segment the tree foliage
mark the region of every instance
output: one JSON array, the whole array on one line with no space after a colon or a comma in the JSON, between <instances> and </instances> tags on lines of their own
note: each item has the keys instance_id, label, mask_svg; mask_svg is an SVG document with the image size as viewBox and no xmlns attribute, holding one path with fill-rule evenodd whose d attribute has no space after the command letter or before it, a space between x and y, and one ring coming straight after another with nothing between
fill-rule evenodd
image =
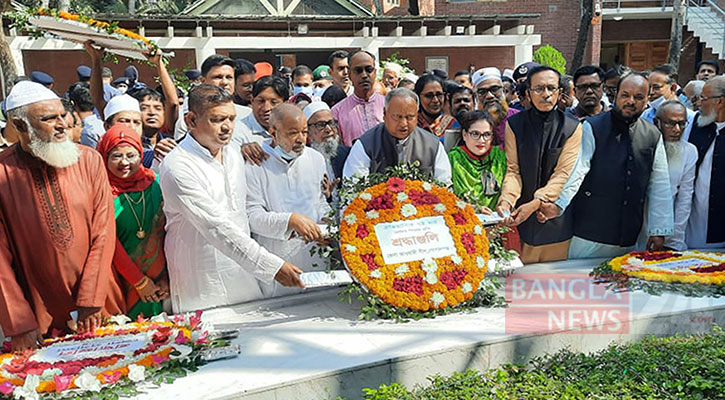
<instances>
[{"instance_id":1,"label":"tree foliage","mask_svg":"<svg viewBox=\"0 0 725 400\"><path fill-rule=\"evenodd\" d=\"M539 64L549 66L557 70L559 73L564 74L566 73L566 60L561 53L557 49L550 45L545 45L536 50L533 55L533 60Z\"/></svg>"},{"instance_id":2,"label":"tree foliage","mask_svg":"<svg viewBox=\"0 0 725 400\"><path fill-rule=\"evenodd\" d=\"M123 15L127 14L140 15L178 15L194 1L192 0L125 0L121 1L107 0L21 0L20 3L30 7L46 7L62 9L66 3L69 11L75 13L81 13L89 15L96 14L102 14Z\"/></svg>"}]
</instances>

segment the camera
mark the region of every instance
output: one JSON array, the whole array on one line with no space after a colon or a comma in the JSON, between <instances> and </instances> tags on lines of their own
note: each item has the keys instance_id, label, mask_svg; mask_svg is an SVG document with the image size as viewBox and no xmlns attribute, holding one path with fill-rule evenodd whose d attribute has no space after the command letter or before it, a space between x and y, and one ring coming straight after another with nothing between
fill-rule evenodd
<instances>
[{"instance_id":1,"label":"camera","mask_svg":"<svg viewBox=\"0 0 725 400\"><path fill-rule=\"evenodd\" d=\"M598 0L595 4L594 10L594 14L596 17L600 17L602 15L602 11L601 4Z\"/></svg>"}]
</instances>

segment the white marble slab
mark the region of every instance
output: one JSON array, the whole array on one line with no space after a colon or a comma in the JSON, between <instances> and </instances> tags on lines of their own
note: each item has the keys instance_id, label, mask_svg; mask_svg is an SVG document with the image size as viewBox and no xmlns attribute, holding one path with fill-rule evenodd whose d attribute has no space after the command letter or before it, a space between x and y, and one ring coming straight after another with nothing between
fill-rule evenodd
<instances>
[{"instance_id":1,"label":"white marble slab","mask_svg":"<svg viewBox=\"0 0 725 400\"><path fill-rule=\"evenodd\" d=\"M725 323L725 299L705 298L692 298L671 294L655 297L639 292L629 293L629 307L632 324L630 335L586 335L581 332L540 335L508 335L505 330L506 311L502 308L484 309L406 323L396 323L388 321L358 321L359 304L340 303L336 295L340 288L310 290L303 294L206 311L203 318L221 329L238 328L242 333L233 343L241 345L242 353L238 358L212 363L170 385L151 390L139 398L150 399L168 398L201 399L251 398L258 399L309 398L333 398L338 394L359 398L359 387L374 386L392 379L406 383L423 383L426 375L464 369L469 366L484 368L513 360L523 351L529 356L555 350L564 345L585 350L601 348L612 340L628 340L646 333L665 334L675 329L684 332L709 330L713 323ZM584 276L603 260L574 260L555 263L530 265L517 270L514 277L522 273L551 274L578 273Z\"/></svg>"}]
</instances>

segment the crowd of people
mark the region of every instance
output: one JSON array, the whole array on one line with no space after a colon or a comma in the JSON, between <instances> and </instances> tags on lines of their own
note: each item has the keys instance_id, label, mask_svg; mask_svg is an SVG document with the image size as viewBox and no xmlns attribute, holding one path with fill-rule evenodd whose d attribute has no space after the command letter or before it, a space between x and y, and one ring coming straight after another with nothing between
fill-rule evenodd
<instances>
[{"instance_id":1,"label":"crowd of people","mask_svg":"<svg viewBox=\"0 0 725 400\"><path fill-rule=\"evenodd\" d=\"M523 263L615 256L637 249L725 248L725 155L725 81L715 61L700 62L696 78L680 89L677 70L668 64L638 72L621 65L606 71L597 66L583 66L568 77L551 67L528 62L503 72L493 66L453 74L438 69L417 75L396 63L383 64L367 51L333 51L326 65L273 69L272 65L212 54L198 69L184 72L190 83L188 91L179 89L158 54L146 55L158 75L158 88L140 81L133 65L117 80L102 66L103 49L85 43L93 65L78 67L78 81L60 96L53 88L53 77L39 71L17 79L2 105L5 122L0 160L0 292L0 325L16 350L34 347L43 336L65 331L74 323L80 332L95 328L108 316L122 312L133 318L222 306L296 292L304 287L299 275L317 261L309 248L328 243L321 225L340 201L338 191L342 180L385 171L389 167L412 162L484 214L496 214L519 234Z\"/></svg>"}]
</instances>

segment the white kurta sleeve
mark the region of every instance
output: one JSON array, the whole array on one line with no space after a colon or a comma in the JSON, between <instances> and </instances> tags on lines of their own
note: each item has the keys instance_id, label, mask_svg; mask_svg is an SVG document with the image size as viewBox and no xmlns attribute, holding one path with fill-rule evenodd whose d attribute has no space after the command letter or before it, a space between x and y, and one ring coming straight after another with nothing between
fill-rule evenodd
<instances>
[{"instance_id":1,"label":"white kurta sleeve","mask_svg":"<svg viewBox=\"0 0 725 400\"><path fill-rule=\"evenodd\" d=\"M675 200L674 209L674 233L670 236L666 236L665 245L676 250L686 250L688 247L685 242L685 231L691 212L692 200L693 196L696 171L697 151L695 147L687 142L683 149L685 153L683 157L684 162L683 171Z\"/></svg>"},{"instance_id":2,"label":"white kurta sleeve","mask_svg":"<svg viewBox=\"0 0 725 400\"><path fill-rule=\"evenodd\" d=\"M269 183L262 174L266 173L262 167L246 163L245 167L247 187L246 206L251 231L258 235L281 240L289 239L290 235L290 231L288 228L291 212L278 212L270 211L271 206L267 203L265 194L267 185L275 183Z\"/></svg>"},{"instance_id":3,"label":"white kurta sleeve","mask_svg":"<svg viewBox=\"0 0 725 400\"><path fill-rule=\"evenodd\" d=\"M358 140L353 145L343 168L343 178L351 178L355 175L366 176L369 174L370 166L370 159L367 155L361 142Z\"/></svg>"},{"instance_id":4,"label":"white kurta sleeve","mask_svg":"<svg viewBox=\"0 0 725 400\"><path fill-rule=\"evenodd\" d=\"M444 148L443 143L439 142L438 149L435 160L434 169L434 175L435 179L449 186L453 185L452 184L452 169L449 158Z\"/></svg>"},{"instance_id":5,"label":"white kurta sleeve","mask_svg":"<svg viewBox=\"0 0 725 400\"><path fill-rule=\"evenodd\" d=\"M670 187L669 170L667 162L666 154L662 138L660 137L655 150L653 164L648 186L648 223L647 232L648 236L664 236L671 235L674 230L674 210L672 192Z\"/></svg>"},{"instance_id":6,"label":"white kurta sleeve","mask_svg":"<svg viewBox=\"0 0 725 400\"><path fill-rule=\"evenodd\" d=\"M222 253L238 263L240 267L260 280L266 283L271 283L284 262L281 258L269 252L252 239L243 228L234 223L223 206L214 201L191 170L192 166L176 164L174 171L162 170L160 182L164 196L164 200L169 206L180 213L199 233L206 240Z\"/></svg>"}]
</instances>

